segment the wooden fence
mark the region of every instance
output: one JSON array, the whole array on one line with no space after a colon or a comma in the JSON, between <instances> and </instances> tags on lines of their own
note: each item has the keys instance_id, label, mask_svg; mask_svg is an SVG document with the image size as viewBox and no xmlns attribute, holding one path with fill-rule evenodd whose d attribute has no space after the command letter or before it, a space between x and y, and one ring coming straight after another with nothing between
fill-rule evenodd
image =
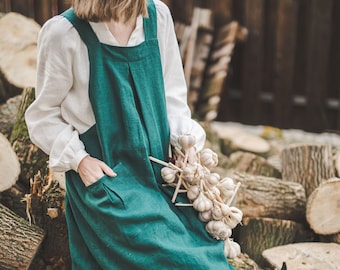
<instances>
[{"instance_id":1,"label":"wooden fence","mask_svg":"<svg viewBox=\"0 0 340 270\"><path fill-rule=\"evenodd\" d=\"M190 23L193 7L197 6L213 9L216 27L232 20L236 20L249 30L249 35L247 41L236 45L223 93L218 116L218 120L225 121L235 121L247 124L254 124L271 125L282 128L297 128L315 132L340 130L340 0L181 0L166 0L172 11L175 19ZM0 0L0 12L13 10L34 18L41 24L48 18L59 13L69 7L71 1L51 0Z\"/></svg>"}]
</instances>

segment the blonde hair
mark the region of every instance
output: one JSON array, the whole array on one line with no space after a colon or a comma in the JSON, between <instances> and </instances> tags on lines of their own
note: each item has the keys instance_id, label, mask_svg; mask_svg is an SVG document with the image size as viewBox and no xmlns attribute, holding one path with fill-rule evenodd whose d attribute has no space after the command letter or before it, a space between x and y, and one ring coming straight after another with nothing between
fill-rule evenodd
<instances>
[{"instance_id":1,"label":"blonde hair","mask_svg":"<svg viewBox=\"0 0 340 270\"><path fill-rule=\"evenodd\" d=\"M74 9L75 14L82 19L95 22L104 21L110 21L110 20L126 22L131 18L140 15L147 17L147 0L72 0L72 5Z\"/></svg>"}]
</instances>

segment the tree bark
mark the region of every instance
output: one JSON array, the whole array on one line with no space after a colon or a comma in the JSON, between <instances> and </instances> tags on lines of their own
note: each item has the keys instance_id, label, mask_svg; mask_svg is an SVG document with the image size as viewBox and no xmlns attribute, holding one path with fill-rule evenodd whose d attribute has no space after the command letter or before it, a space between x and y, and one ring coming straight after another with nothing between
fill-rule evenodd
<instances>
[{"instance_id":1,"label":"tree bark","mask_svg":"<svg viewBox=\"0 0 340 270\"><path fill-rule=\"evenodd\" d=\"M320 183L335 176L335 170L333 162L332 147L331 145L296 144L288 146L282 150L281 156L282 162L282 176L283 180L296 182L302 184L306 191L306 197L308 198L311 193L318 187Z\"/></svg>"},{"instance_id":2,"label":"tree bark","mask_svg":"<svg viewBox=\"0 0 340 270\"><path fill-rule=\"evenodd\" d=\"M294 242L297 233L302 226L298 223L288 220L277 219L267 218L243 218L243 225L239 229L239 239L237 240L241 247L242 251L249 255L253 259L261 266L265 263L264 262L261 255L263 251L269 248L286 244Z\"/></svg>"},{"instance_id":3,"label":"tree bark","mask_svg":"<svg viewBox=\"0 0 340 270\"><path fill-rule=\"evenodd\" d=\"M320 184L320 186L315 189L310 196L307 201L306 214L306 218L310 226L316 234L327 235L335 234L340 232L340 178L332 178Z\"/></svg>"},{"instance_id":4,"label":"tree bark","mask_svg":"<svg viewBox=\"0 0 340 270\"><path fill-rule=\"evenodd\" d=\"M27 269L31 263L32 260L36 254L44 238L44 232L40 227L28 224L30 223L18 216L12 211L0 204L0 269L6 270L17 269Z\"/></svg>"},{"instance_id":5,"label":"tree bark","mask_svg":"<svg viewBox=\"0 0 340 270\"><path fill-rule=\"evenodd\" d=\"M243 173L247 173L253 175L259 175L269 177L280 178L281 174L278 170L268 163L266 159L262 157L248 152L238 151L231 154L229 158L228 169Z\"/></svg>"},{"instance_id":6,"label":"tree bark","mask_svg":"<svg viewBox=\"0 0 340 270\"><path fill-rule=\"evenodd\" d=\"M255 176L242 173L235 172L229 175L234 181L236 183L240 181L241 185L236 197L236 204L239 209L241 209L245 217L268 217L286 219L298 221L303 221L305 217L306 198L304 189L300 184L292 182L284 181L274 178L259 176L260 175Z\"/></svg>"},{"instance_id":7,"label":"tree bark","mask_svg":"<svg viewBox=\"0 0 340 270\"><path fill-rule=\"evenodd\" d=\"M15 121L19 106L21 102L21 95L18 95L9 99L8 99L6 103L2 105L0 105L0 132L2 133L9 139Z\"/></svg>"},{"instance_id":8,"label":"tree bark","mask_svg":"<svg viewBox=\"0 0 340 270\"><path fill-rule=\"evenodd\" d=\"M31 210L30 212L32 219L38 226L43 228L46 232L47 236L45 240L42 244L42 247L38 257L40 261L40 264L50 266L54 269L70 269L71 262L68 243L67 225L66 224L64 203L65 195L65 190L61 189L52 172L50 171L46 176L39 173L35 175L31 188L31 191L29 195L31 199ZM37 267L31 270L41 270ZM39 261L35 262L39 265Z\"/></svg>"},{"instance_id":9,"label":"tree bark","mask_svg":"<svg viewBox=\"0 0 340 270\"><path fill-rule=\"evenodd\" d=\"M40 170L45 176L47 173L47 166L48 156L44 153L36 146L30 140L25 121L24 116L26 110L31 103L34 99L34 88L29 87L25 88L22 94L22 99L18 111L16 119L11 135L10 140L15 151L20 161L21 167L20 181L26 184L27 187L29 187L29 180Z\"/></svg>"},{"instance_id":10,"label":"tree bark","mask_svg":"<svg viewBox=\"0 0 340 270\"><path fill-rule=\"evenodd\" d=\"M256 263L256 262L251 259L247 254L243 253L242 252L239 256L233 259L228 259L229 262L235 269L240 270L260 270L259 266Z\"/></svg>"}]
</instances>

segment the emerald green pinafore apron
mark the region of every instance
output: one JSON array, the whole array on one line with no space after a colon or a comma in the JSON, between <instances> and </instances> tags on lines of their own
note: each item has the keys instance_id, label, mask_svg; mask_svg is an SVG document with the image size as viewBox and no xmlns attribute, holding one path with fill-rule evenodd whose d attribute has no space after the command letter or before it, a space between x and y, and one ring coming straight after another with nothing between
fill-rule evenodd
<instances>
[{"instance_id":1,"label":"emerald green pinafore apron","mask_svg":"<svg viewBox=\"0 0 340 270\"><path fill-rule=\"evenodd\" d=\"M66 217L69 231L70 247L73 269L81 270L112 269L134 270L141 269L197 269L232 269L223 255L223 241L217 241L207 234L203 223L198 220L196 212L190 207L176 207L170 202L173 189L161 187L163 182L160 176L161 166L150 162L148 157L151 155L162 160L167 160L169 140L169 128L167 118L163 79L157 37L156 8L151 0L148 7L149 17L143 19L145 41L138 46L130 47L112 46L100 43L89 23L76 17L71 8L62 14L71 22L88 48L90 67L89 94L96 121L96 124L80 136L89 154L105 162L118 174L115 178L104 176L92 185L85 187L76 171L67 171ZM186 197L182 196L178 199L186 203Z\"/></svg>"}]
</instances>

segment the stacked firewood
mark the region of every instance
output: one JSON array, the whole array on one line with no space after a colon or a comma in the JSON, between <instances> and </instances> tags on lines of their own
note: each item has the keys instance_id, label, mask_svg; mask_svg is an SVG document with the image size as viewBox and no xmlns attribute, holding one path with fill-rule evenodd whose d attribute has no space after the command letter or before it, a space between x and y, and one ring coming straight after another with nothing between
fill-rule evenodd
<instances>
[{"instance_id":1,"label":"stacked firewood","mask_svg":"<svg viewBox=\"0 0 340 270\"><path fill-rule=\"evenodd\" d=\"M315 135L301 132L283 131L276 128L266 127L247 127L239 124L214 122L205 128L211 131L209 137L217 145L221 155L225 155L226 162L222 165L227 171L228 176L241 183L240 189L237 195L236 206L243 211L243 220L236 239L244 252L262 266L278 269L285 263L288 269L298 269L304 265L318 265L317 269L335 269L339 265L340 247L339 237L340 233L340 209L339 205L340 195L340 181L337 160L340 143L340 138L333 134Z\"/></svg>"}]
</instances>

